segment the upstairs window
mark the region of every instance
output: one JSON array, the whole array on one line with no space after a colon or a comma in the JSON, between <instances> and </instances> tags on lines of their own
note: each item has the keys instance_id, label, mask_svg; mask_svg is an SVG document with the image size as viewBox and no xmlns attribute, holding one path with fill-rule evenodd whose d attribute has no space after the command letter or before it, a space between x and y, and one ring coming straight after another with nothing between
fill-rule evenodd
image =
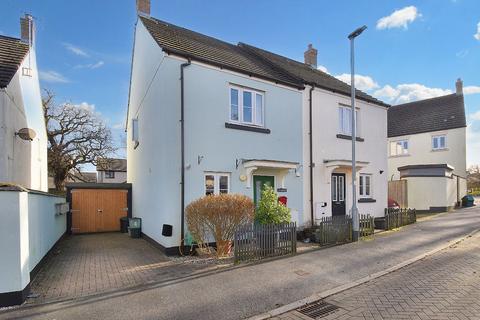
<instances>
[{"instance_id":1,"label":"upstairs window","mask_svg":"<svg viewBox=\"0 0 480 320\"><path fill-rule=\"evenodd\" d=\"M205 174L205 195L220 194L225 194L229 193L229 174L225 173L216 173L210 172Z\"/></svg>"},{"instance_id":2,"label":"upstairs window","mask_svg":"<svg viewBox=\"0 0 480 320\"><path fill-rule=\"evenodd\" d=\"M257 126L264 126L264 93L262 92L240 87L230 87L230 121L232 122Z\"/></svg>"},{"instance_id":3,"label":"upstairs window","mask_svg":"<svg viewBox=\"0 0 480 320\"><path fill-rule=\"evenodd\" d=\"M436 136L432 136L432 149L435 150L439 150L446 149L446 135L434 135Z\"/></svg>"},{"instance_id":4,"label":"upstairs window","mask_svg":"<svg viewBox=\"0 0 480 320\"><path fill-rule=\"evenodd\" d=\"M338 110L339 118L339 132L342 134L350 136L352 135L352 112L351 107L345 106L340 106ZM356 110L356 135L358 136L359 131L358 120L358 110Z\"/></svg>"},{"instance_id":5,"label":"upstairs window","mask_svg":"<svg viewBox=\"0 0 480 320\"><path fill-rule=\"evenodd\" d=\"M407 155L409 152L409 145L408 140L400 140L398 141L394 141L390 142L390 155L393 156Z\"/></svg>"}]
</instances>

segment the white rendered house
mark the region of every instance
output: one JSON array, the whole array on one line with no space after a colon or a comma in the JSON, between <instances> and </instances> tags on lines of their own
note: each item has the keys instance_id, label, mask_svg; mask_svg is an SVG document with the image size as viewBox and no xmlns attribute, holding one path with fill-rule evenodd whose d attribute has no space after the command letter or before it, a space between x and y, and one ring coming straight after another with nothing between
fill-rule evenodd
<instances>
[{"instance_id":1,"label":"white rendered house","mask_svg":"<svg viewBox=\"0 0 480 320\"><path fill-rule=\"evenodd\" d=\"M407 180L407 191L408 206L422 211L435 212L447 211L458 205L467 190L466 177L466 122L462 82L459 78L456 83L456 92L449 95L393 106L388 110L389 171L388 175L390 180Z\"/></svg>"},{"instance_id":2,"label":"white rendered house","mask_svg":"<svg viewBox=\"0 0 480 320\"><path fill-rule=\"evenodd\" d=\"M43 191L48 191L47 155L47 138L42 106L35 50L35 33L33 20L30 14L21 19L21 39L14 38L0 35L0 182L20 185L26 188Z\"/></svg>"},{"instance_id":3,"label":"white rendered house","mask_svg":"<svg viewBox=\"0 0 480 320\"><path fill-rule=\"evenodd\" d=\"M136 5L140 15L136 24L127 123L128 182L132 183L133 201L133 215L143 219L143 234L173 253L188 233L184 223L184 208L193 200L212 193L242 193L258 201L264 183L273 185L279 196L285 196L294 221L301 227L310 227L325 216L349 214L351 205L350 185L351 181L351 126L349 122L350 86L331 76L316 69L310 61L313 47L306 54L310 60L302 63L241 43L234 45L149 17L149 0L139 0ZM357 91L357 104L359 135L357 146L359 193L358 207L361 213L382 216L387 203L387 124L387 105L359 91Z\"/></svg>"}]
</instances>

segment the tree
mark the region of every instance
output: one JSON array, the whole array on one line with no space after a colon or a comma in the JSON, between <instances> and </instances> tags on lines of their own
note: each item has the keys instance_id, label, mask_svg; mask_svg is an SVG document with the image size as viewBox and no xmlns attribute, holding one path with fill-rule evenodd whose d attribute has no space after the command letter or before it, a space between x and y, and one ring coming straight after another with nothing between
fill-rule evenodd
<instances>
[{"instance_id":1,"label":"tree","mask_svg":"<svg viewBox=\"0 0 480 320\"><path fill-rule=\"evenodd\" d=\"M473 189L480 188L480 166L478 165L473 165L467 169L467 181L468 189Z\"/></svg>"},{"instance_id":2,"label":"tree","mask_svg":"<svg viewBox=\"0 0 480 320\"><path fill-rule=\"evenodd\" d=\"M114 153L116 149L114 146L111 132L99 114L94 111L93 108L87 105L76 105L69 103L55 105L55 95L46 89L42 99L45 122L47 130L48 146L48 161L49 173L53 176L56 190L63 191L66 178L72 177L79 172L82 165L89 164L97 165L97 159L105 158Z\"/></svg>"}]
</instances>

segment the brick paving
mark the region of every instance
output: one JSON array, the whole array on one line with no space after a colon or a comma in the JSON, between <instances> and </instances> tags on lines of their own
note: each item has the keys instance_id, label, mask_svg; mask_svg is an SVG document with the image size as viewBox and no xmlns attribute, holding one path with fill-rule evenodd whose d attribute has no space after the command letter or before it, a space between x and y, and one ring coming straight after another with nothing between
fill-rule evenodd
<instances>
[{"instance_id":1,"label":"brick paving","mask_svg":"<svg viewBox=\"0 0 480 320\"><path fill-rule=\"evenodd\" d=\"M35 297L28 299L26 303L34 303L85 296L143 284L153 282L169 281L208 270L215 266L206 264L178 263L165 256L161 251L142 239L131 239L128 234L114 233L99 233L101 234L78 235L70 236L61 241L49 256L39 272L31 283L31 291Z\"/></svg>"},{"instance_id":2,"label":"brick paving","mask_svg":"<svg viewBox=\"0 0 480 320\"><path fill-rule=\"evenodd\" d=\"M480 232L456 245L399 270L356 287L324 299L325 301L341 308L336 311L318 319L327 320L410 319L480 319ZM279 316L271 319L305 320L311 318L294 311Z\"/></svg>"}]
</instances>

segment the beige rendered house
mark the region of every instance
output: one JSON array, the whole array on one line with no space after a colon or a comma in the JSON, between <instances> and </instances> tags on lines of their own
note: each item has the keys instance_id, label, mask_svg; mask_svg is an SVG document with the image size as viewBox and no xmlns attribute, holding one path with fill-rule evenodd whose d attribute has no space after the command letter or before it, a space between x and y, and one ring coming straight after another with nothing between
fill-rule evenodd
<instances>
[{"instance_id":1,"label":"beige rendered house","mask_svg":"<svg viewBox=\"0 0 480 320\"><path fill-rule=\"evenodd\" d=\"M456 92L452 94L424 100L393 106L388 111L388 144L389 157L388 161L390 181L407 180L407 197L408 206L421 211L436 212L447 211L458 205L462 198L466 193L466 122L462 82L459 78L456 83Z\"/></svg>"}]
</instances>

